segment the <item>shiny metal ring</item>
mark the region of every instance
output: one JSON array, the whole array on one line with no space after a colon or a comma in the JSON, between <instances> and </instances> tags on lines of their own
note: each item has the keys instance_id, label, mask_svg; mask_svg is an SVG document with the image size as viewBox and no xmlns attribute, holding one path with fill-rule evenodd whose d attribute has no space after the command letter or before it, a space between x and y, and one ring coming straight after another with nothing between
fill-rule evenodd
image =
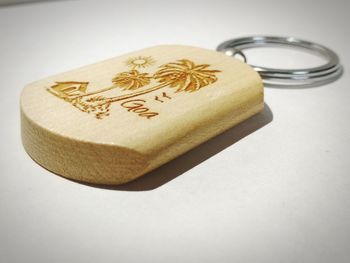
<instances>
[{"instance_id":1,"label":"shiny metal ring","mask_svg":"<svg viewBox=\"0 0 350 263\"><path fill-rule=\"evenodd\" d=\"M264 67L248 64L258 72L262 78L265 85L268 86L301 87L310 87L323 85L337 80L343 74L343 67L341 66L339 58L335 52L322 45L299 39L292 37L255 36L250 37L246 37L229 40L222 43L217 47L217 51L222 52L230 56L234 56L238 54L243 57L244 61L247 62L247 59L243 52L244 49L260 47L282 46L287 47L301 48L310 52L315 53L325 58L328 61L323 65L311 68L293 69L281 69Z\"/></svg>"}]
</instances>

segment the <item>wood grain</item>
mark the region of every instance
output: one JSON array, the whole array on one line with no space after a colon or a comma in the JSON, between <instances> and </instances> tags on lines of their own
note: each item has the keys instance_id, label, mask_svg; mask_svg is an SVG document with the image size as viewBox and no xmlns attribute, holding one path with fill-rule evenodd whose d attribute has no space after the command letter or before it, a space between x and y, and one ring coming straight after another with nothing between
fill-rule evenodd
<instances>
[{"instance_id":1,"label":"wood grain","mask_svg":"<svg viewBox=\"0 0 350 263\"><path fill-rule=\"evenodd\" d=\"M68 178L85 182L101 184L121 184L135 179L169 161L207 140L261 111L263 107L263 86L259 75L246 64L220 53L195 47L172 45L163 45L149 48L53 76L27 85L21 94L21 121L23 145L30 156L37 162L49 170Z\"/></svg>"}]
</instances>

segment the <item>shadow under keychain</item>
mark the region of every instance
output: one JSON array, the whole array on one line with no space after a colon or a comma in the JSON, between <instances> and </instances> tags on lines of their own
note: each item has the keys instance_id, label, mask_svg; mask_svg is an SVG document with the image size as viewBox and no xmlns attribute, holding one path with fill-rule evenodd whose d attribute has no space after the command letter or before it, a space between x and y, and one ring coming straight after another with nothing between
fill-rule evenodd
<instances>
[{"instance_id":1,"label":"shadow under keychain","mask_svg":"<svg viewBox=\"0 0 350 263\"><path fill-rule=\"evenodd\" d=\"M341 77L342 71L338 56L327 47L294 38L256 36L240 38L227 41L217 47L218 52L195 47L176 45L165 45L148 48L73 70L37 81L26 86L21 95L21 118L22 140L25 150L35 161L52 172L74 180L91 183L116 185L131 181L158 167L263 110L264 105L263 86L277 86L300 87L323 85ZM304 49L309 52L316 53L327 60L324 65L312 68L294 69L277 69L249 65L243 51L246 49L276 45ZM229 56L241 55L244 62Z\"/></svg>"}]
</instances>

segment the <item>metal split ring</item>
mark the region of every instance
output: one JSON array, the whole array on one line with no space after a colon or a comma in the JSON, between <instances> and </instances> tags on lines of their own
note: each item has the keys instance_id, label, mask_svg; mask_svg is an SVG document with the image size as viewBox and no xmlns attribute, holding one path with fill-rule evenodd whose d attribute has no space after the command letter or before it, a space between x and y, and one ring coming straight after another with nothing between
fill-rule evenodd
<instances>
[{"instance_id":1,"label":"metal split ring","mask_svg":"<svg viewBox=\"0 0 350 263\"><path fill-rule=\"evenodd\" d=\"M339 58L335 52L322 45L299 39L292 37L255 36L254 36L252 37L246 37L229 40L222 43L217 47L217 51L222 52L230 56L240 55L247 64L247 58L243 51L245 49L261 47L281 46L286 47L301 48L310 52L315 53L325 58L327 62L321 66L309 68L295 69L281 69L264 67L248 64L261 75L265 86L304 87L310 87L323 85L337 80L343 74L343 67L341 66Z\"/></svg>"}]
</instances>

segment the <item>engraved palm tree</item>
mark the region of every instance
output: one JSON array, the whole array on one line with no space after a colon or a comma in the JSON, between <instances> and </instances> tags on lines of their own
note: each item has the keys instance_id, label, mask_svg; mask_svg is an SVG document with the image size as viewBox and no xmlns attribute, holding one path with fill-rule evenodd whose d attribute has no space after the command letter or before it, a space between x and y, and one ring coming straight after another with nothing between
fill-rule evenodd
<instances>
[{"instance_id":1,"label":"engraved palm tree","mask_svg":"<svg viewBox=\"0 0 350 263\"><path fill-rule=\"evenodd\" d=\"M176 92L186 91L187 92L193 92L198 90L204 87L217 81L217 76L216 78L215 73L220 72L219 70L212 70L206 69L210 66L207 64L196 65L191 61L186 59L182 59L177 62L173 63L169 63L164 65L155 73L154 78L164 85L169 86L173 88L177 88Z\"/></svg>"},{"instance_id":2,"label":"engraved palm tree","mask_svg":"<svg viewBox=\"0 0 350 263\"><path fill-rule=\"evenodd\" d=\"M204 87L217 81L216 73L221 71L217 70L212 70L208 69L209 65L205 64L196 65L191 61L187 59L183 59L176 62L166 64L161 66L159 70L152 77L160 83L153 87L144 90L109 98L107 102L114 102L127 99L138 96L143 95L168 86L172 88L176 88L176 92L192 92L197 91Z\"/></svg>"},{"instance_id":3,"label":"engraved palm tree","mask_svg":"<svg viewBox=\"0 0 350 263\"><path fill-rule=\"evenodd\" d=\"M149 73L140 73L136 70L132 70L129 72L123 72L116 75L112 80L113 83L124 90L135 90L147 85L150 84L151 78L148 74Z\"/></svg>"},{"instance_id":4,"label":"engraved palm tree","mask_svg":"<svg viewBox=\"0 0 350 263\"><path fill-rule=\"evenodd\" d=\"M111 90L115 88L121 88L124 90L135 90L145 86L149 84L152 78L148 73L140 73L140 72L136 70L132 70L128 72L126 72L118 73L112 80L113 85L109 87L92 92L79 94L79 97L83 97L97 94L105 92Z\"/></svg>"}]
</instances>

